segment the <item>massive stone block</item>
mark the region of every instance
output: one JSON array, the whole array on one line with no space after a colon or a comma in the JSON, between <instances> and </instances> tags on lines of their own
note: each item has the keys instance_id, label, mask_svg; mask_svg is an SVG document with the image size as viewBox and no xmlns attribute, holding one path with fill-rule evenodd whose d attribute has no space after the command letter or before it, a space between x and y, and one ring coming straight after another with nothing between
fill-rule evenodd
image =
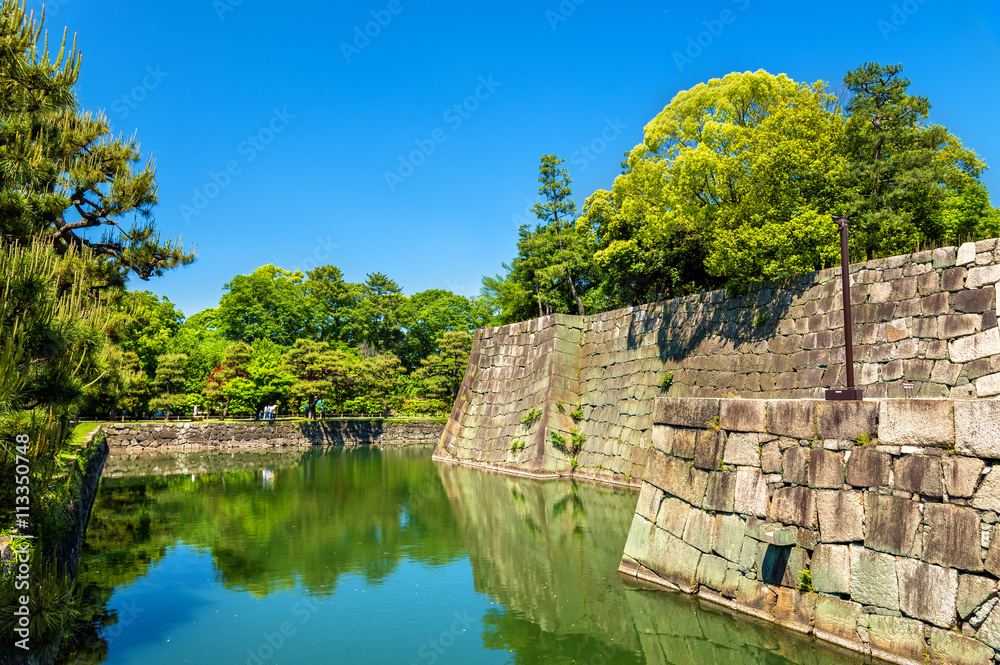
<instances>
[{"instance_id":1,"label":"massive stone block","mask_svg":"<svg viewBox=\"0 0 1000 665\"><path fill-rule=\"evenodd\" d=\"M900 457L895 463L895 488L905 491L933 497L942 497L942 470L940 458L921 455Z\"/></svg>"},{"instance_id":2,"label":"massive stone block","mask_svg":"<svg viewBox=\"0 0 1000 665\"><path fill-rule=\"evenodd\" d=\"M655 521L660 508L660 505L664 497L663 491L648 483L644 483L641 489L636 508L636 513L641 515L649 521Z\"/></svg>"},{"instance_id":3,"label":"massive stone block","mask_svg":"<svg viewBox=\"0 0 1000 665\"><path fill-rule=\"evenodd\" d=\"M694 428L705 428L706 424L714 422L720 415L720 406L721 400L717 398L657 398L654 405L653 420L654 424L663 424Z\"/></svg>"},{"instance_id":4,"label":"massive stone block","mask_svg":"<svg viewBox=\"0 0 1000 665\"><path fill-rule=\"evenodd\" d=\"M924 625L917 621L900 617L873 614L868 617L869 623L870 646L881 653L873 654L882 657L891 656L908 658L912 662L920 663L924 662L927 648L924 638Z\"/></svg>"},{"instance_id":5,"label":"massive stone block","mask_svg":"<svg viewBox=\"0 0 1000 665\"><path fill-rule=\"evenodd\" d=\"M738 515L728 514L729 515L720 514L715 516L712 526L712 548L716 553L734 563L738 562L746 533L746 524Z\"/></svg>"},{"instance_id":6,"label":"massive stone block","mask_svg":"<svg viewBox=\"0 0 1000 665\"><path fill-rule=\"evenodd\" d=\"M709 478L703 508L710 511L719 512L733 512L735 503L737 487L737 477L735 472L714 472L709 474Z\"/></svg>"},{"instance_id":7,"label":"massive stone block","mask_svg":"<svg viewBox=\"0 0 1000 665\"><path fill-rule=\"evenodd\" d=\"M864 435L873 435L877 432L878 410L878 404L874 402L832 401L821 401L816 404L818 427L818 435L820 439L832 439L855 440Z\"/></svg>"},{"instance_id":8,"label":"massive stone block","mask_svg":"<svg viewBox=\"0 0 1000 665\"><path fill-rule=\"evenodd\" d=\"M850 594L851 568L851 557L849 545L819 545L813 554L811 569L812 583L814 590L820 593L843 594Z\"/></svg>"},{"instance_id":9,"label":"massive stone block","mask_svg":"<svg viewBox=\"0 0 1000 665\"><path fill-rule=\"evenodd\" d=\"M830 597L822 596L816 599L814 626L815 634L824 639L831 639L836 642L847 645L861 645L862 641L857 631L857 624L862 612L861 604Z\"/></svg>"},{"instance_id":10,"label":"massive stone block","mask_svg":"<svg viewBox=\"0 0 1000 665\"><path fill-rule=\"evenodd\" d=\"M766 431L765 409L766 401L757 399L726 399L721 401L720 414L720 422L721 428L728 431L743 432L753 432L758 433Z\"/></svg>"},{"instance_id":11,"label":"massive stone block","mask_svg":"<svg viewBox=\"0 0 1000 665\"><path fill-rule=\"evenodd\" d=\"M815 488L841 488L844 482L844 465L843 458L840 453L821 449L811 449L808 455L808 470L807 477L809 486Z\"/></svg>"},{"instance_id":12,"label":"massive stone block","mask_svg":"<svg viewBox=\"0 0 1000 665\"><path fill-rule=\"evenodd\" d=\"M1000 329L994 327L987 331L953 340L949 342L949 357L952 363L963 363L1000 354Z\"/></svg>"},{"instance_id":13,"label":"massive stone block","mask_svg":"<svg viewBox=\"0 0 1000 665\"><path fill-rule=\"evenodd\" d=\"M808 454L808 450L797 446L793 446L784 451L782 465L782 481L785 483L804 485L808 484L807 464Z\"/></svg>"},{"instance_id":14,"label":"massive stone block","mask_svg":"<svg viewBox=\"0 0 1000 665\"><path fill-rule=\"evenodd\" d=\"M794 438L811 440L817 436L816 419L816 400L771 400L767 407L767 431L772 434Z\"/></svg>"},{"instance_id":15,"label":"massive stone block","mask_svg":"<svg viewBox=\"0 0 1000 665\"><path fill-rule=\"evenodd\" d=\"M865 498L866 528L864 546L877 551L904 556L914 556L919 554L920 541L917 537L921 521L920 506L919 502L902 499L897 497L866 493Z\"/></svg>"},{"instance_id":16,"label":"massive stone block","mask_svg":"<svg viewBox=\"0 0 1000 665\"><path fill-rule=\"evenodd\" d=\"M650 542L648 555L646 561L637 557L637 560L662 577L688 591L697 585L697 569L702 552L667 532L655 527Z\"/></svg>"},{"instance_id":17,"label":"massive stone block","mask_svg":"<svg viewBox=\"0 0 1000 665\"><path fill-rule=\"evenodd\" d=\"M716 431L709 429L699 433L695 451L694 463L697 468L708 470L717 469L722 463L725 444L725 433L721 431Z\"/></svg>"},{"instance_id":18,"label":"massive stone block","mask_svg":"<svg viewBox=\"0 0 1000 665\"><path fill-rule=\"evenodd\" d=\"M946 456L942 460L945 488L946 493L951 497L964 498L972 497L977 486L985 464L981 459Z\"/></svg>"},{"instance_id":19,"label":"massive stone block","mask_svg":"<svg viewBox=\"0 0 1000 665\"><path fill-rule=\"evenodd\" d=\"M836 491L817 492L816 498L821 542L828 543L839 543L861 541L864 537L864 504L861 492Z\"/></svg>"},{"instance_id":20,"label":"massive stone block","mask_svg":"<svg viewBox=\"0 0 1000 665\"><path fill-rule=\"evenodd\" d=\"M738 432L729 434L726 444L723 460L726 464L760 467L761 463L761 451L759 435L755 433L745 433Z\"/></svg>"},{"instance_id":21,"label":"massive stone block","mask_svg":"<svg viewBox=\"0 0 1000 665\"><path fill-rule=\"evenodd\" d=\"M847 464L847 483L857 487L876 487L888 485L891 466L891 457L887 454L870 447L856 447L850 454Z\"/></svg>"},{"instance_id":22,"label":"massive stone block","mask_svg":"<svg viewBox=\"0 0 1000 665\"><path fill-rule=\"evenodd\" d=\"M1000 459L1000 400L971 400L955 402L956 452L960 454L992 459Z\"/></svg>"},{"instance_id":23,"label":"massive stone block","mask_svg":"<svg viewBox=\"0 0 1000 665\"><path fill-rule=\"evenodd\" d=\"M814 492L808 488L800 487L790 487L775 490L770 507L768 518L773 521L800 526L810 529L815 528L817 522Z\"/></svg>"},{"instance_id":24,"label":"massive stone block","mask_svg":"<svg viewBox=\"0 0 1000 665\"><path fill-rule=\"evenodd\" d=\"M669 532L678 537L683 537L683 532L686 524L690 506L682 500L672 497L667 497L661 502L659 511L656 518L656 526Z\"/></svg>"},{"instance_id":25,"label":"massive stone block","mask_svg":"<svg viewBox=\"0 0 1000 665\"><path fill-rule=\"evenodd\" d=\"M906 615L926 621L943 628L948 628L955 624L958 587L958 571L920 562L916 560L902 558L896 560L896 571L898 580L900 609Z\"/></svg>"},{"instance_id":26,"label":"massive stone block","mask_svg":"<svg viewBox=\"0 0 1000 665\"><path fill-rule=\"evenodd\" d=\"M920 399L888 399L881 402L879 419L878 438L880 443L890 445L933 446L947 446L955 444L955 430L953 401L947 400Z\"/></svg>"},{"instance_id":27,"label":"massive stone block","mask_svg":"<svg viewBox=\"0 0 1000 665\"><path fill-rule=\"evenodd\" d=\"M713 541L713 530L714 520L712 516L705 512L697 508L690 508L683 536L684 542L698 549L703 552L711 552Z\"/></svg>"},{"instance_id":28,"label":"massive stone block","mask_svg":"<svg viewBox=\"0 0 1000 665\"><path fill-rule=\"evenodd\" d=\"M668 457L654 451L650 458L649 466L647 467L646 480L671 495L678 497L691 504L698 506L702 505L708 482L708 473L691 467L684 461Z\"/></svg>"},{"instance_id":29,"label":"massive stone block","mask_svg":"<svg viewBox=\"0 0 1000 665\"><path fill-rule=\"evenodd\" d=\"M983 569L980 541L980 518L978 512L972 509L953 505L928 503L925 507L924 518L927 528L924 535L923 552L923 559L928 562L968 571L979 571Z\"/></svg>"},{"instance_id":30,"label":"massive stone block","mask_svg":"<svg viewBox=\"0 0 1000 665\"><path fill-rule=\"evenodd\" d=\"M899 596L896 571L896 557L876 552L857 546L850 546L851 563L850 568L850 594L853 601L890 610L899 610Z\"/></svg>"},{"instance_id":31,"label":"massive stone block","mask_svg":"<svg viewBox=\"0 0 1000 665\"><path fill-rule=\"evenodd\" d=\"M768 505L767 483L761 469L738 469L736 473L736 486L734 508L737 513L759 517L766 517Z\"/></svg>"}]
</instances>

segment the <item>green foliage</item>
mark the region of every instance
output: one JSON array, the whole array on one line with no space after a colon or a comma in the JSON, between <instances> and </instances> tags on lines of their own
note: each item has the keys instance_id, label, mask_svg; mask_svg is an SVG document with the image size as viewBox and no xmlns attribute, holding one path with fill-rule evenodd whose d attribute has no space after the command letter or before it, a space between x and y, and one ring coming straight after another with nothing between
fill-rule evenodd
<instances>
[{"instance_id":1,"label":"green foliage","mask_svg":"<svg viewBox=\"0 0 1000 665\"><path fill-rule=\"evenodd\" d=\"M426 395L439 399L452 401L456 398L467 368L474 339L469 333L460 331L450 331L442 334L436 341L436 347L431 355L418 361L420 366L414 373L414 377L422 383Z\"/></svg>"},{"instance_id":2,"label":"green foliage","mask_svg":"<svg viewBox=\"0 0 1000 665\"><path fill-rule=\"evenodd\" d=\"M872 434L866 433L858 437L855 441L856 446L864 446L871 445L874 440Z\"/></svg>"},{"instance_id":3,"label":"green foliage","mask_svg":"<svg viewBox=\"0 0 1000 665\"><path fill-rule=\"evenodd\" d=\"M672 385L674 378L673 372L666 372L662 378L660 382L661 391L665 392L669 391L669 390Z\"/></svg>"},{"instance_id":4,"label":"green foliage","mask_svg":"<svg viewBox=\"0 0 1000 665\"><path fill-rule=\"evenodd\" d=\"M451 332L466 335L468 331L486 326L491 318L480 299L471 299L443 290L434 289L418 293L406 299L400 308L399 319L404 335L395 351L407 368L413 370L420 367L421 361L442 350L442 339ZM471 335L468 342L471 349Z\"/></svg>"},{"instance_id":5,"label":"green foliage","mask_svg":"<svg viewBox=\"0 0 1000 665\"><path fill-rule=\"evenodd\" d=\"M715 416L714 418L706 423L706 427L714 431L718 431L721 429L720 418L719 416Z\"/></svg>"},{"instance_id":6,"label":"green foliage","mask_svg":"<svg viewBox=\"0 0 1000 665\"><path fill-rule=\"evenodd\" d=\"M797 588L800 592L807 593L813 592L811 577L811 572L808 570L799 570L799 580Z\"/></svg>"},{"instance_id":7,"label":"green foliage","mask_svg":"<svg viewBox=\"0 0 1000 665\"><path fill-rule=\"evenodd\" d=\"M257 339L267 339L283 346L291 346L297 339L305 337L310 325L310 301L303 297L302 281L304 276L299 272L294 273L271 265L264 265L248 275L238 275L222 287L227 291L222 297L214 315L215 320L221 333L229 340L251 342Z\"/></svg>"},{"instance_id":8,"label":"green foliage","mask_svg":"<svg viewBox=\"0 0 1000 665\"><path fill-rule=\"evenodd\" d=\"M522 440L514 440L511 445L510 450L515 453L525 449L526 442Z\"/></svg>"},{"instance_id":9,"label":"green foliage","mask_svg":"<svg viewBox=\"0 0 1000 665\"><path fill-rule=\"evenodd\" d=\"M541 417L541 411L538 409L533 407L521 417L522 425L526 428L531 428Z\"/></svg>"},{"instance_id":10,"label":"green foliage","mask_svg":"<svg viewBox=\"0 0 1000 665\"><path fill-rule=\"evenodd\" d=\"M763 312L759 312L754 316L753 327L761 327L765 325L770 319L769 315Z\"/></svg>"},{"instance_id":11,"label":"green foliage","mask_svg":"<svg viewBox=\"0 0 1000 665\"><path fill-rule=\"evenodd\" d=\"M574 422L578 423L582 420L583 416L583 412L582 408L578 408L571 412L570 411L570 416L574 421Z\"/></svg>"}]
</instances>

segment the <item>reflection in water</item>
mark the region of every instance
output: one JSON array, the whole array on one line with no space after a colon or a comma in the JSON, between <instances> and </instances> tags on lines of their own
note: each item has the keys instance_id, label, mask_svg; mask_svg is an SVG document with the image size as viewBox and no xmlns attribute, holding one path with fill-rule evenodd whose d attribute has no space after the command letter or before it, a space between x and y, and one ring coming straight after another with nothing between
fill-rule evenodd
<instances>
[{"instance_id":1,"label":"reflection in water","mask_svg":"<svg viewBox=\"0 0 1000 665\"><path fill-rule=\"evenodd\" d=\"M316 449L255 457L252 464L233 455L171 461L159 455L149 476L136 476L121 464L118 479L105 478L92 515L79 583L84 621L61 653L62 663L223 663L265 665L290 662L387 663L434 665L477 663L586 663L593 665L644 663L857 663L790 633L710 609L687 597L626 586L616 571L636 500L635 493L591 484L535 481L431 462L429 449ZM275 632L287 620L292 631L286 638Z\"/></svg>"},{"instance_id":2,"label":"reflection in water","mask_svg":"<svg viewBox=\"0 0 1000 665\"><path fill-rule=\"evenodd\" d=\"M490 649L511 650L514 663L645 663L687 665L705 665L717 663L836 664L858 663L858 655L833 650L803 636L766 624L760 624L684 594L638 588L634 582L627 583L616 573L638 495L628 490L566 481L533 481L455 465L441 465L439 471L464 534L477 590L497 599L501 606L484 618L484 645Z\"/></svg>"}]
</instances>

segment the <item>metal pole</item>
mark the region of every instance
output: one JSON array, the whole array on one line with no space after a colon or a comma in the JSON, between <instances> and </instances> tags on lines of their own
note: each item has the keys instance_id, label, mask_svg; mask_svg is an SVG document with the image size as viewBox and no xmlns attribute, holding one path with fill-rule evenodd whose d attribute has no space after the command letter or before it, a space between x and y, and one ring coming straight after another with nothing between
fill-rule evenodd
<instances>
[{"instance_id":1,"label":"metal pole","mask_svg":"<svg viewBox=\"0 0 1000 665\"><path fill-rule=\"evenodd\" d=\"M851 307L848 237L848 219L843 216L833 216L833 220L837 222L840 230L842 269L842 290L844 319L847 390L826 390L826 398L836 400L863 400L863 391L855 386L853 337Z\"/></svg>"}]
</instances>

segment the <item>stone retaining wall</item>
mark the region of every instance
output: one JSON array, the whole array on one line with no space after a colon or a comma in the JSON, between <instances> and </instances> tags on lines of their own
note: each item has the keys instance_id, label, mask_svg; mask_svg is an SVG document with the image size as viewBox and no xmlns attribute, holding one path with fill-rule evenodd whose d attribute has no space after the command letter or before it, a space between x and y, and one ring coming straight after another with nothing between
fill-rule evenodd
<instances>
[{"instance_id":1,"label":"stone retaining wall","mask_svg":"<svg viewBox=\"0 0 1000 665\"><path fill-rule=\"evenodd\" d=\"M876 402L830 402L815 400L746 400L663 398L656 400L650 460L620 568L627 575L685 591L857 651L901 663L989 663L1000 650L1000 610L997 606L1000 566L1000 400L883 400Z\"/></svg>"},{"instance_id":2,"label":"stone retaining wall","mask_svg":"<svg viewBox=\"0 0 1000 665\"><path fill-rule=\"evenodd\" d=\"M113 448L152 450L191 447L254 447L320 445L403 445L415 443L438 443L445 424L431 420L398 421L360 420L354 421L322 420L309 422L257 421L245 422L196 423L115 423L103 426L109 445Z\"/></svg>"},{"instance_id":3,"label":"stone retaining wall","mask_svg":"<svg viewBox=\"0 0 1000 665\"><path fill-rule=\"evenodd\" d=\"M574 474L613 482L637 484L644 473L654 397L817 398L826 387L841 386L846 379L840 271L839 267L760 285L741 295L715 291L642 306L585 316L555 315L521 323L477 331L470 365L435 457L542 476ZM1000 335L996 286L1000 279L1000 250L995 239L851 265L857 380L868 398L903 397L903 381L915 382L917 396L959 399L1000 395ZM580 451L554 446L552 434L570 440L574 430L585 438ZM541 416L523 423L534 408Z\"/></svg>"}]
</instances>

